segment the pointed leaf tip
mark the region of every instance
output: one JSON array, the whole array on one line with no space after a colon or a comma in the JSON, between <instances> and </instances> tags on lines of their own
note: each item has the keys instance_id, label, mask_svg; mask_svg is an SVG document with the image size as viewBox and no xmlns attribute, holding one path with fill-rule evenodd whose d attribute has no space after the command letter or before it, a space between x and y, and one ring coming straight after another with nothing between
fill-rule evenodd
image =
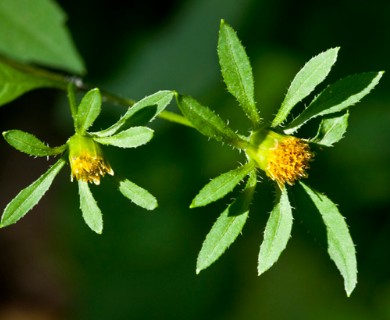
<instances>
[{"instance_id":1,"label":"pointed leaf tip","mask_svg":"<svg viewBox=\"0 0 390 320\"><path fill-rule=\"evenodd\" d=\"M275 127L283 123L286 119L290 112L295 106L298 103L308 96L327 76L336 61L339 48L335 47L327 50L317 55L308 61L296 75L293 80L288 90L284 100L273 121L271 126Z\"/></svg>"},{"instance_id":2,"label":"pointed leaf tip","mask_svg":"<svg viewBox=\"0 0 390 320\"><path fill-rule=\"evenodd\" d=\"M317 192L300 181L300 185L306 193L310 200L316 207L326 227L328 246L328 254L333 261L340 272L344 280L344 287L347 294L349 296L357 285L357 264L355 247L350 234L344 217L340 213L337 207L329 198L322 194Z\"/></svg>"},{"instance_id":3,"label":"pointed leaf tip","mask_svg":"<svg viewBox=\"0 0 390 320\"><path fill-rule=\"evenodd\" d=\"M286 247L288 240L290 239L293 221L292 210L291 205L290 205L286 188L283 188L280 192L279 197L275 206L272 211L265 228L264 235L264 239L261 245L258 260L258 275L260 275L269 269L279 258L282 252Z\"/></svg>"},{"instance_id":4,"label":"pointed leaf tip","mask_svg":"<svg viewBox=\"0 0 390 320\"><path fill-rule=\"evenodd\" d=\"M252 173L249 178L245 188L235 201L226 208L214 224L206 237L198 256L196 268L197 274L201 271L207 268L217 260L238 237L242 230L248 217L250 204L252 200L255 187L257 182L255 173Z\"/></svg>"},{"instance_id":5,"label":"pointed leaf tip","mask_svg":"<svg viewBox=\"0 0 390 320\"><path fill-rule=\"evenodd\" d=\"M246 115L252 122L255 127L259 124L260 119L254 98L254 84L252 68L248 56L235 31L232 27L225 23L221 22L218 39L218 45L217 47L219 62L223 79L229 92L236 98Z\"/></svg>"}]
</instances>

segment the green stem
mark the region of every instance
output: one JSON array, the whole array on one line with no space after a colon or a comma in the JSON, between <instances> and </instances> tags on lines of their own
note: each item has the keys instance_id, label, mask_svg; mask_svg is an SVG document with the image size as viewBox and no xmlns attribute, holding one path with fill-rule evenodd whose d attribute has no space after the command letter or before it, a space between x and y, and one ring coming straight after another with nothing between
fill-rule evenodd
<instances>
[{"instance_id":1,"label":"green stem","mask_svg":"<svg viewBox=\"0 0 390 320\"><path fill-rule=\"evenodd\" d=\"M73 119L74 119L74 123L76 123L77 111L77 103L75 95L75 87L73 83L69 83L68 85L67 92L68 99L70 107L71 114Z\"/></svg>"},{"instance_id":2,"label":"green stem","mask_svg":"<svg viewBox=\"0 0 390 320\"><path fill-rule=\"evenodd\" d=\"M84 83L81 78L68 76L57 73L22 63L20 63L0 55L0 61L5 63L19 70L51 81L55 84L57 88L67 91L72 115L73 119L77 113L77 105L75 97L75 90L86 92L92 89L93 87ZM100 90L104 101L112 103L116 105L120 105L129 107L133 106L136 102L135 100L122 97L105 90ZM184 117L178 114L167 111L164 111L158 115L161 118L184 126L193 127L191 123Z\"/></svg>"},{"instance_id":3,"label":"green stem","mask_svg":"<svg viewBox=\"0 0 390 320\"><path fill-rule=\"evenodd\" d=\"M195 128L194 127L190 121L188 121L188 119L176 113L165 110L158 115L158 116L163 119L166 120L179 124L193 128Z\"/></svg>"}]
</instances>

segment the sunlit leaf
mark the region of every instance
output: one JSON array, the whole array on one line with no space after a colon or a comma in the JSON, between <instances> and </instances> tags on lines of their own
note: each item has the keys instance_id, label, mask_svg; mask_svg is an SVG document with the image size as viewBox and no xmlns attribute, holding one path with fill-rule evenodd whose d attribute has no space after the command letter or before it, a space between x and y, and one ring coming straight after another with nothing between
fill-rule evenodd
<instances>
[{"instance_id":1,"label":"sunlit leaf","mask_svg":"<svg viewBox=\"0 0 390 320\"><path fill-rule=\"evenodd\" d=\"M177 101L179 108L183 114L192 124L199 132L207 136L240 148L242 143L246 143L231 129L229 127L220 117L207 107L202 105L190 96L178 95L177 97Z\"/></svg>"},{"instance_id":2,"label":"sunlit leaf","mask_svg":"<svg viewBox=\"0 0 390 320\"><path fill-rule=\"evenodd\" d=\"M94 133L94 135L101 137L105 137L110 136L121 130L125 130L132 126L137 125L137 126L146 124L146 123L151 121L166 108L171 101L173 97L173 92L165 90L166 91L160 91L146 97L139 101L131 107L128 110L117 122L110 127L104 130Z\"/></svg>"},{"instance_id":3,"label":"sunlit leaf","mask_svg":"<svg viewBox=\"0 0 390 320\"><path fill-rule=\"evenodd\" d=\"M102 98L98 87L87 92L81 101L77 111L77 115L75 120L76 130L82 134L84 134L93 123L99 115L101 111Z\"/></svg>"},{"instance_id":4,"label":"sunlit leaf","mask_svg":"<svg viewBox=\"0 0 390 320\"><path fill-rule=\"evenodd\" d=\"M285 133L290 134L297 130L301 126L309 120L316 117L334 113L342 111L351 106L357 103L373 89L379 82L384 72L370 72L368 73L364 73L352 75L340 80L329 86L318 95L302 113L286 126Z\"/></svg>"},{"instance_id":5,"label":"sunlit leaf","mask_svg":"<svg viewBox=\"0 0 390 320\"><path fill-rule=\"evenodd\" d=\"M347 295L349 296L355 288L357 281L357 265L355 248L346 223L344 218L340 213L336 205L328 198L324 195L313 190L302 182L300 184L315 206L320 214L326 227L327 234L328 250L329 255L336 265L344 279L344 284Z\"/></svg>"},{"instance_id":6,"label":"sunlit leaf","mask_svg":"<svg viewBox=\"0 0 390 320\"><path fill-rule=\"evenodd\" d=\"M33 135L19 130L8 130L10 131L3 132L3 136L7 142L13 147L18 150L32 156L50 156L57 155L64 152L66 149L66 145L58 147L52 148L48 146L43 142L37 138Z\"/></svg>"},{"instance_id":7,"label":"sunlit leaf","mask_svg":"<svg viewBox=\"0 0 390 320\"><path fill-rule=\"evenodd\" d=\"M147 127L133 127L126 130L122 131L112 136L106 137L97 137L93 139L102 144L110 145L123 148L135 148L141 145L145 144L151 140L153 136L153 130Z\"/></svg>"},{"instance_id":8,"label":"sunlit leaf","mask_svg":"<svg viewBox=\"0 0 390 320\"><path fill-rule=\"evenodd\" d=\"M103 219L102 214L90 190L88 183L80 180L78 180L79 193L80 199L80 207L82 211L82 215L86 223L90 228L90 229L99 234L101 234L103 229Z\"/></svg>"},{"instance_id":9,"label":"sunlit leaf","mask_svg":"<svg viewBox=\"0 0 390 320\"><path fill-rule=\"evenodd\" d=\"M280 255L285 248L291 235L293 219L291 205L290 205L286 188L284 188L279 192L276 204L271 213L265 229L263 242L260 247L260 251L258 259L258 274L260 275L266 271L278 260Z\"/></svg>"},{"instance_id":10,"label":"sunlit leaf","mask_svg":"<svg viewBox=\"0 0 390 320\"><path fill-rule=\"evenodd\" d=\"M218 42L218 53L219 61L223 78L228 90L236 99L254 125L258 125L260 121L254 98L254 83L252 69L247 55L244 48L232 27L230 26L223 20L221 20Z\"/></svg>"},{"instance_id":11,"label":"sunlit leaf","mask_svg":"<svg viewBox=\"0 0 390 320\"><path fill-rule=\"evenodd\" d=\"M126 179L119 181L119 191L127 198L133 202L137 205L145 209L150 210L155 209L158 205L156 198L146 190L140 187L134 183Z\"/></svg>"},{"instance_id":12,"label":"sunlit leaf","mask_svg":"<svg viewBox=\"0 0 390 320\"><path fill-rule=\"evenodd\" d=\"M62 88L64 85L59 82L53 81L48 79L23 72L5 63L0 62L0 106L1 106L14 100L25 93L32 90L45 87L48 88L53 87L58 88ZM0 32L0 34L7 33L5 32ZM1 6L1 0L0 3Z\"/></svg>"},{"instance_id":13,"label":"sunlit leaf","mask_svg":"<svg viewBox=\"0 0 390 320\"><path fill-rule=\"evenodd\" d=\"M217 260L236 239L242 230L248 217L250 204L252 200L256 184L256 175L254 171L249 177L248 181L244 190L233 203L228 206L217 220L206 237L198 256L197 262L196 273L198 273L208 267Z\"/></svg>"},{"instance_id":14,"label":"sunlit leaf","mask_svg":"<svg viewBox=\"0 0 390 320\"><path fill-rule=\"evenodd\" d=\"M283 102L272 123L272 127L275 127L281 124L287 117L294 106L299 102L310 94L315 88L319 84L324 80L329 73L337 58L337 55L339 48L332 48L317 55L307 62L301 70L297 73L290 86Z\"/></svg>"},{"instance_id":15,"label":"sunlit leaf","mask_svg":"<svg viewBox=\"0 0 390 320\"><path fill-rule=\"evenodd\" d=\"M24 62L30 62L61 69L74 73L80 74L85 72L84 64L77 51L73 43L68 30L65 24L66 20L65 14L58 5L54 1L46 0L0 0L0 31L0 52L14 59Z\"/></svg>"},{"instance_id":16,"label":"sunlit leaf","mask_svg":"<svg viewBox=\"0 0 390 320\"><path fill-rule=\"evenodd\" d=\"M15 223L21 218L37 204L47 191L50 187L54 179L59 172L65 164L65 160L60 159L45 173L33 183L29 186L21 191L19 193L6 207L3 213L1 220L0 226L4 227Z\"/></svg>"},{"instance_id":17,"label":"sunlit leaf","mask_svg":"<svg viewBox=\"0 0 390 320\"><path fill-rule=\"evenodd\" d=\"M348 125L348 119L350 113L346 112L341 115L336 116L324 119L321 121L316 137L311 140L313 142L317 144L325 146L330 147L335 143L342 139L347 129Z\"/></svg>"},{"instance_id":18,"label":"sunlit leaf","mask_svg":"<svg viewBox=\"0 0 390 320\"><path fill-rule=\"evenodd\" d=\"M202 188L198 194L193 200L190 206L192 208L204 206L210 203L218 200L222 198L227 194L232 191L237 184L247 175L254 169L254 165L250 162L238 168L222 174L212 180Z\"/></svg>"}]
</instances>

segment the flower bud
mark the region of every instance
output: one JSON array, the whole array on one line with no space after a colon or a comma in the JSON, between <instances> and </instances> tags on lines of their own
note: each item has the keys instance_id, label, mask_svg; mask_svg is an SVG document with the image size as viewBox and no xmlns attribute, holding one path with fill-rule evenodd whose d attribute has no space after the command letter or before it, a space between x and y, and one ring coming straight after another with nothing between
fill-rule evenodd
<instances>
[{"instance_id":1,"label":"flower bud","mask_svg":"<svg viewBox=\"0 0 390 320\"><path fill-rule=\"evenodd\" d=\"M277 182L281 189L285 183L292 185L301 178L307 177L306 171L309 167L309 163L314 154L310 151L309 144L305 141L296 137L283 135L270 130L263 129L252 133L250 140L250 147L246 149L246 153L249 159L254 160L258 167L264 171L268 177Z\"/></svg>"},{"instance_id":2,"label":"flower bud","mask_svg":"<svg viewBox=\"0 0 390 320\"><path fill-rule=\"evenodd\" d=\"M114 172L107 161L104 158L100 145L90 137L84 136L77 134L70 138L68 142L69 150L69 160L71 168L71 181L75 178L82 181L91 183L100 184L100 178L107 174L114 175Z\"/></svg>"}]
</instances>

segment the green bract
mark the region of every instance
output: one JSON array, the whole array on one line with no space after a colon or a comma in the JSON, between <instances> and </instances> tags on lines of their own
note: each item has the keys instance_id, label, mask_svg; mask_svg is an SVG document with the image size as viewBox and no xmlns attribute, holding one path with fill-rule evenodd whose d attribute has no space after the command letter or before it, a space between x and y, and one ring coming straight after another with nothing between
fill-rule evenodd
<instances>
[{"instance_id":1,"label":"green bract","mask_svg":"<svg viewBox=\"0 0 390 320\"><path fill-rule=\"evenodd\" d=\"M192 201L191 208L204 206L223 197L234 190L240 181L247 179L247 183L237 198L219 217L206 237L197 260L197 274L216 261L235 240L240 233L247 219L256 184L257 170L263 170L268 177L277 182L275 203L266 225L258 259L258 274L263 273L275 263L286 246L291 234L293 218L289 197L289 185L293 186L295 182L307 176L306 171L312 158L311 145L332 146L344 136L348 123L348 108L358 102L378 84L383 72L374 72L352 75L329 86L316 96L304 111L290 122L281 127L285 123L294 107L313 92L316 87L326 78L335 62L339 48L330 49L309 60L294 78L282 103L274 119L269 123L261 123L254 97L254 82L249 60L234 30L221 20L218 43L218 55L223 79L229 92L234 96L252 124L249 136L240 135L214 112L191 97L183 95L176 94L177 103L182 113L200 133L244 151L248 162L211 180ZM357 274L355 249L346 224L335 205L325 196L316 192L301 181L298 186L306 195L306 201L310 201L321 216L327 231L328 252L344 279L345 289L349 297L356 284ZM289 135L295 132L308 121L317 117L323 117L316 136L311 139L302 139Z\"/></svg>"},{"instance_id":2,"label":"green bract","mask_svg":"<svg viewBox=\"0 0 390 320\"><path fill-rule=\"evenodd\" d=\"M148 109L153 111L147 119L143 118L143 123L154 119L171 101L173 93L169 91L160 91L143 99L130 108L127 113L108 129L93 133L88 131L100 113L102 101L99 89L93 89L87 92L78 106L76 102L73 85L69 85L68 95L76 133L64 145L57 147L50 147L33 135L19 130L10 130L3 133L5 140L16 149L29 155L36 156L52 156L61 155L60 159L45 173L32 184L23 190L8 204L3 213L0 226L4 227L16 222L37 204L49 188L55 177L68 161L71 167L71 177L78 180L80 200L80 206L84 220L91 229L97 233L101 233L103 228L102 214L91 192L88 182L100 183L100 178L107 174L113 175L114 173L104 156L100 144L109 145L124 148L135 148L148 142L153 137L153 130L143 126L132 126L133 123L140 123L140 118L134 119L139 114ZM158 206L156 198L147 191L129 180L120 178L116 180L119 191L137 205L149 210L154 210Z\"/></svg>"}]
</instances>

